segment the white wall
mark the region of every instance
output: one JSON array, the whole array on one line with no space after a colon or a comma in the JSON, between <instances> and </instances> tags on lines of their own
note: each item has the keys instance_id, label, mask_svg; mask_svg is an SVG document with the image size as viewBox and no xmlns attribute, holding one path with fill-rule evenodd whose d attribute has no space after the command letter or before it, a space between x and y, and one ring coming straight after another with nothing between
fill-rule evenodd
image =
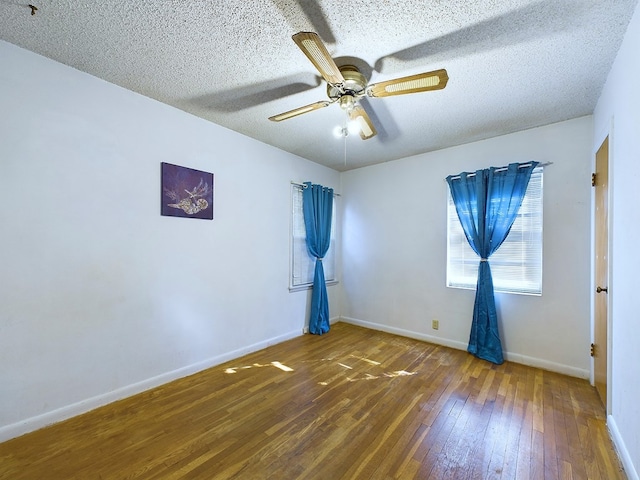
<instances>
[{"instance_id":1,"label":"white wall","mask_svg":"<svg viewBox=\"0 0 640 480\"><path fill-rule=\"evenodd\" d=\"M544 170L544 194L543 296L496 294L500 329L506 358L586 378L589 374L590 308L590 181L592 130L592 117L578 119L343 173L343 318L358 324L420 338L463 349L467 347L474 300L474 291L446 288L446 175L482 168L532 160L554 163ZM431 330L431 319L439 319L440 330Z\"/></svg>"},{"instance_id":2,"label":"white wall","mask_svg":"<svg viewBox=\"0 0 640 480\"><path fill-rule=\"evenodd\" d=\"M638 269L640 262L638 251L638 240L640 236L640 92L640 67L638 61L638 50L640 46L640 9L637 8L602 93L594 114L594 137L593 152L597 149L605 136L610 133L610 183L611 247L609 288L611 345L610 408L609 424L615 441L622 455L629 478L638 480L640 469L640 314L640 296L638 292Z\"/></svg>"},{"instance_id":3,"label":"white wall","mask_svg":"<svg viewBox=\"0 0 640 480\"><path fill-rule=\"evenodd\" d=\"M338 188L340 174L3 42L0 44L0 189L2 193L0 267L0 441L169 380L302 333L308 307L309 292L288 292L289 254L290 181L312 181ZM215 219L211 221L160 216L160 162L182 165L215 173ZM338 315L337 287L329 288L331 314Z\"/></svg>"}]
</instances>

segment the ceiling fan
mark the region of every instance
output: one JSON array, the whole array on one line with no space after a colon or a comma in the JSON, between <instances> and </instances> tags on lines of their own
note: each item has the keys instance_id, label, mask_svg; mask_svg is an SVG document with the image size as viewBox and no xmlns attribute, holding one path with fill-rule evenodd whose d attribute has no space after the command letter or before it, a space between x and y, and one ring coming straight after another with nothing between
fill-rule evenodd
<instances>
[{"instance_id":1,"label":"ceiling fan","mask_svg":"<svg viewBox=\"0 0 640 480\"><path fill-rule=\"evenodd\" d=\"M327 95L330 100L323 100L269 117L269 120L278 122L337 103L346 111L350 119L358 125L361 138L366 140L376 135L376 130L368 114L358 101L362 97L382 97L444 89L449 78L445 69L437 70L399 78L369 85L363 74L354 65L345 65L338 67L320 38L315 32L299 32L292 36L293 40L313 64L327 83Z\"/></svg>"}]
</instances>

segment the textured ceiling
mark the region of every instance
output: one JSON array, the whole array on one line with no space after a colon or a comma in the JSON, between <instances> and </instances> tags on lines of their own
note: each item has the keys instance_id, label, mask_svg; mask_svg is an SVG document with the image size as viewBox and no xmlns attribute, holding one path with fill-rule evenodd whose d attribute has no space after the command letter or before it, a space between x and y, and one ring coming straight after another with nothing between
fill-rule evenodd
<instances>
[{"instance_id":1,"label":"textured ceiling","mask_svg":"<svg viewBox=\"0 0 640 480\"><path fill-rule=\"evenodd\" d=\"M339 170L347 170L560 121L592 113L633 11L638 0L464 0L388 1L224 0L197 1L169 0L125 1L33 0L38 9L33 16L30 8L19 0L0 0L0 38L68 65L298 155ZM365 142L355 134L339 140L332 135L335 126L344 124L345 114L336 104L276 124L267 117L326 98L325 82L290 37L298 31L318 32L338 64L356 64L372 83L445 67L450 78L445 90L362 100L379 133Z\"/></svg>"}]
</instances>

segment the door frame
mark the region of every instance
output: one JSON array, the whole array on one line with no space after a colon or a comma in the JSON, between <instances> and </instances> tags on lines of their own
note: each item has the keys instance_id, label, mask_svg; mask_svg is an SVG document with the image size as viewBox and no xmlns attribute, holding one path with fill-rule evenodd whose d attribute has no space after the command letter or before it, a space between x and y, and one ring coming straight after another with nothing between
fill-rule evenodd
<instances>
[{"instance_id":1,"label":"door frame","mask_svg":"<svg viewBox=\"0 0 640 480\"><path fill-rule=\"evenodd\" d=\"M611 415L612 395L612 353L613 349L612 334L612 326L613 322L612 307L616 288L612 288L613 256L612 252L613 238L613 232L612 228L614 211L613 200L613 184L612 167L614 160L614 124L612 117L606 128L594 135L594 142L591 158L591 172L596 172L596 154L608 136L608 197L607 201L608 209L607 215L608 237L607 255L608 261L607 275L608 279L607 308L607 383L606 416ZM591 187L591 257L590 302L591 344L595 339L595 290L596 286L595 273L595 188ZM594 358L590 356L590 384L595 387Z\"/></svg>"}]
</instances>

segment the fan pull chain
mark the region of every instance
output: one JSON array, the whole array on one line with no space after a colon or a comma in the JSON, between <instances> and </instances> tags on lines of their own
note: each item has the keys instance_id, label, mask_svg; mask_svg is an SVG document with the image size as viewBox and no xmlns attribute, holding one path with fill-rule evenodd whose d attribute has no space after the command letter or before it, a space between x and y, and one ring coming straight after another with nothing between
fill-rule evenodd
<instances>
[{"instance_id":1,"label":"fan pull chain","mask_svg":"<svg viewBox=\"0 0 640 480\"><path fill-rule=\"evenodd\" d=\"M345 134L344 137L344 166L346 169L347 163L347 142L348 122L345 118L345 123L344 130Z\"/></svg>"}]
</instances>

